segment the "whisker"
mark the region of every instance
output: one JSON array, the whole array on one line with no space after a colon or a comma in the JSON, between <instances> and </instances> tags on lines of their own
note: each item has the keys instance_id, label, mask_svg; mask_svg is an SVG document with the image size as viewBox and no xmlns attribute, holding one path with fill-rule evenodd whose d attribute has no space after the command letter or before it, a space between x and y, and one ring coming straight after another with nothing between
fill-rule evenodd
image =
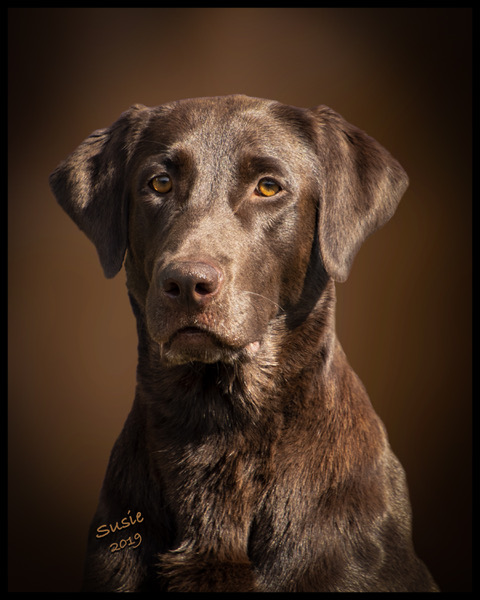
<instances>
[{"instance_id":1,"label":"whisker","mask_svg":"<svg viewBox=\"0 0 480 600\"><path fill-rule=\"evenodd\" d=\"M266 300L274 305L280 310L284 312L284 309L278 304L269 298L266 297L258 293L253 292L249 291L245 291L242 293L254 295L262 298Z\"/></svg>"}]
</instances>

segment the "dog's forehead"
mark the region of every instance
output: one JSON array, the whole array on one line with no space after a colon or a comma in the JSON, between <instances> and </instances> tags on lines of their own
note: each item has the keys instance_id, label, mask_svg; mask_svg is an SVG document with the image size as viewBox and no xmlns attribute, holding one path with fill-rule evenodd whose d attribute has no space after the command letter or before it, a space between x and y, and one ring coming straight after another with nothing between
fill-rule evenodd
<instances>
[{"instance_id":1,"label":"dog's forehead","mask_svg":"<svg viewBox=\"0 0 480 600\"><path fill-rule=\"evenodd\" d=\"M273 101L250 98L241 96L184 100L152 109L147 129L143 137L145 141L154 143L156 147L162 146L166 152L180 148L187 148L199 156L227 155L233 157L240 152L260 153L286 159L298 155L299 148L306 148L305 139L299 134L298 123L291 122L287 115L277 109L283 105Z\"/></svg>"}]
</instances>

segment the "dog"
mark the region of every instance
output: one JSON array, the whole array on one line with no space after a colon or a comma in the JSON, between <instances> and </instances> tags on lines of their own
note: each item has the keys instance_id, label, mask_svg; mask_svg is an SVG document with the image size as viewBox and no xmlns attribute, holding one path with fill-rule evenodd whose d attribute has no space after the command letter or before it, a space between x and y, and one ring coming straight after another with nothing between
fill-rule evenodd
<instances>
[{"instance_id":1,"label":"dog","mask_svg":"<svg viewBox=\"0 0 480 600\"><path fill-rule=\"evenodd\" d=\"M431 575L415 553L411 537L411 513L404 471L390 448L384 427L373 409L363 385L349 365L335 333L335 282L345 282L358 249L367 237L391 218L409 182L404 169L380 144L325 105L306 110L273 101L238 95L181 100L151 108L135 104L108 128L95 131L50 176L51 187L60 205L95 245L106 277L113 278L125 262L127 287L138 330L137 384L134 404L112 452L89 536L83 591L148 592L410 592L439 591Z\"/></svg>"}]
</instances>

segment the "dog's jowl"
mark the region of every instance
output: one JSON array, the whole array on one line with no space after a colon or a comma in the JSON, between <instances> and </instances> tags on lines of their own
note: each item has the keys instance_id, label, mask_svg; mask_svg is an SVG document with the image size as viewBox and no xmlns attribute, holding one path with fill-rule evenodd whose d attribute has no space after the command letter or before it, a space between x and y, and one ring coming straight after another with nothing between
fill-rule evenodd
<instances>
[{"instance_id":1,"label":"dog's jowl","mask_svg":"<svg viewBox=\"0 0 480 600\"><path fill-rule=\"evenodd\" d=\"M84 591L259 592L437 591L436 585L413 549L409 501L404 472L389 446L384 428L374 411L363 386L350 367L335 334L335 281L344 281L362 241L391 217L408 183L404 170L381 145L326 106L304 109L242 96L182 100L157 107L132 106L110 127L93 132L51 175L51 186L60 204L95 245L106 277L113 277L125 263L128 292L137 322L139 340L136 396L130 414L114 447L89 535Z\"/></svg>"}]
</instances>

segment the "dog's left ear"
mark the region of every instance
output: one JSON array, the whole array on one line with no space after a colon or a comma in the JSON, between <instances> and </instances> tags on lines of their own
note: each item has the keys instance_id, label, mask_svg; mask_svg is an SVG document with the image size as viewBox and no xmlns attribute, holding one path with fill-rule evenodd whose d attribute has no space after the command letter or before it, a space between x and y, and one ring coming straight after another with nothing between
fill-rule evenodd
<instances>
[{"instance_id":1,"label":"dog's left ear","mask_svg":"<svg viewBox=\"0 0 480 600\"><path fill-rule=\"evenodd\" d=\"M353 259L365 239L390 219L408 185L408 178L402 167L380 144L327 107L321 106L311 110L314 117L316 132L321 195L320 202L319 227L320 246L324 265L329 275L336 280L341 282L347 279Z\"/></svg>"},{"instance_id":2,"label":"dog's left ear","mask_svg":"<svg viewBox=\"0 0 480 600\"><path fill-rule=\"evenodd\" d=\"M128 217L128 206L125 176L128 160L146 120L147 109L142 105L134 105L127 111L110 127L93 132L77 149L64 160L50 176L50 185L59 203L78 226L95 245L106 277L111 278L121 269L127 245Z\"/></svg>"}]
</instances>

